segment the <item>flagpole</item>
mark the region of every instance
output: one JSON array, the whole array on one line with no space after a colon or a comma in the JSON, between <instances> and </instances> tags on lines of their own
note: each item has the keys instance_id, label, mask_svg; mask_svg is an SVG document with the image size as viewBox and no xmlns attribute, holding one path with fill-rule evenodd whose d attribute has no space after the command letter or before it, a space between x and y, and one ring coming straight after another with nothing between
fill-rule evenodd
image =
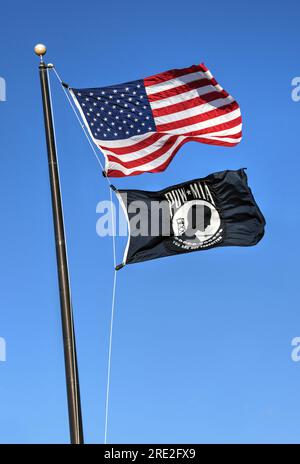
<instances>
[{"instance_id":1,"label":"flagpole","mask_svg":"<svg viewBox=\"0 0 300 464\"><path fill-rule=\"evenodd\" d=\"M43 106L49 169L53 216L56 250L58 279L59 283L61 314L63 338L67 394L68 403L70 440L72 444L84 444L81 409L80 392L78 373L75 338L71 300L67 256L64 229L64 222L60 188L53 120L49 87L48 74L48 65L42 60L46 52L46 46L39 44L34 47L35 52L40 58L39 69Z\"/></svg>"}]
</instances>

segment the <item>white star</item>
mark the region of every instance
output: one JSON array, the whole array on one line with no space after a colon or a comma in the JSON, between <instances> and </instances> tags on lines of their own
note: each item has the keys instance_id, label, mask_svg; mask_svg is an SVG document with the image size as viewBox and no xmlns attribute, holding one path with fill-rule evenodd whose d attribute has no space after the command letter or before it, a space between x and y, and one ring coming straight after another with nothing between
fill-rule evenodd
<instances>
[{"instance_id":1,"label":"white star","mask_svg":"<svg viewBox=\"0 0 300 464\"><path fill-rule=\"evenodd\" d=\"M150 127L148 127L148 130L151 131L153 129Z\"/></svg>"},{"instance_id":2,"label":"white star","mask_svg":"<svg viewBox=\"0 0 300 464\"><path fill-rule=\"evenodd\" d=\"M132 116L129 114L126 116L129 118Z\"/></svg>"},{"instance_id":3,"label":"white star","mask_svg":"<svg viewBox=\"0 0 300 464\"><path fill-rule=\"evenodd\" d=\"M95 114L98 116L96 117L100 117L100 113Z\"/></svg>"},{"instance_id":4,"label":"white star","mask_svg":"<svg viewBox=\"0 0 300 464\"><path fill-rule=\"evenodd\" d=\"M112 114L109 110L108 114L111 115Z\"/></svg>"},{"instance_id":5,"label":"white star","mask_svg":"<svg viewBox=\"0 0 300 464\"><path fill-rule=\"evenodd\" d=\"M104 95L105 93L105 91L102 91L101 94Z\"/></svg>"},{"instance_id":6,"label":"white star","mask_svg":"<svg viewBox=\"0 0 300 464\"><path fill-rule=\"evenodd\" d=\"M129 99L128 97L128 101L132 101L132 100L131 96Z\"/></svg>"},{"instance_id":7,"label":"white star","mask_svg":"<svg viewBox=\"0 0 300 464\"><path fill-rule=\"evenodd\" d=\"M137 94L136 93L136 91L133 91L133 95Z\"/></svg>"},{"instance_id":8,"label":"white star","mask_svg":"<svg viewBox=\"0 0 300 464\"><path fill-rule=\"evenodd\" d=\"M106 133L103 134L105 138L107 135Z\"/></svg>"},{"instance_id":9,"label":"white star","mask_svg":"<svg viewBox=\"0 0 300 464\"><path fill-rule=\"evenodd\" d=\"M113 98L112 95L109 95L109 98L112 99Z\"/></svg>"},{"instance_id":10,"label":"white star","mask_svg":"<svg viewBox=\"0 0 300 464\"><path fill-rule=\"evenodd\" d=\"M135 112L135 108L132 108L131 111L134 112Z\"/></svg>"},{"instance_id":11,"label":"white star","mask_svg":"<svg viewBox=\"0 0 300 464\"><path fill-rule=\"evenodd\" d=\"M105 104L108 104L108 101L105 101Z\"/></svg>"},{"instance_id":12,"label":"white star","mask_svg":"<svg viewBox=\"0 0 300 464\"><path fill-rule=\"evenodd\" d=\"M97 97L97 100L101 100L101 97Z\"/></svg>"},{"instance_id":13,"label":"white star","mask_svg":"<svg viewBox=\"0 0 300 464\"><path fill-rule=\"evenodd\" d=\"M110 128L107 128L107 131L110 132Z\"/></svg>"},{"instance_id":14,"label":"white star","mask_svg":"<svg viewBox=\"0 0 300 464\"><path fill-rule=\"evenodd\" d=\"M124 110L122 109L121 108L120 113L123 113Z\"/></svg>"},{"instance_id":15,"label":"white star","mask_svg":"<svg viewBox=\"0 0 300 464\"><path fill-rule=\"evenodd\" d=\"M146 116L147 121L149 118L149 116Z\"/></svg>"},{"instance_id":16,"label":"white star","mask_svg":"<svg viewBox=\"0 0 300 464\"><path fill-rule=\"evenodd\" d=\"M122 97L126 96L122 93L121 96Z\"/></svg>"},{"instance_id":17,"label":"white star","mask_svg":"<svg viewBox=\"0 0 300 464\"><path fill-rule=\"evenodd\" d=\"M142 107L145 109L148 107L144 106Z\"/></svg>"},{"instance_id":18,"label":"white star","mask_svg":"<svg viewBox=\"0 0 300 464\"><path fill-rule=\"evenodd\" d=\"M140 95L140 98L143 99L143 95Z\"/></svg>"},{"instance_id":19,"label":"white star","mask_svg":"<svg viewBox=\"0 0 300 464\"><path fill-rule=\"evenodd\" d=\"M119 119L119 116L116 116L115 119Z\"/></svg>"},{"instance_id":20,"label":"white star","mask_svg":"<svg viewBox=\"0 0 300 464\"><path fill-rule=\"evenodd\" d=\"M137 88L140 88L140 84L139 85L138 83Z\"/></svg>"},{"instance_id":21,"label":"white star","mask_svg":"<svg viewBox=\"0 0 300 464\"><path fill-rule=\"evenodd\" d=\"M76 95L81 96L81 93L77 92L79 93Z\"/></svg>"},{"instance_id":22,"label":"white star","mask_svg":"<svg viewBox=\"0 0 300 464\"><path fill-rule=\"evenodd\" d=\"M101 107L101 110L104 110L104 107Z\"/></svg>"},{"instance_id":23,"label":"white star","mask_svg":"<svg viewBox=\"0 0 300 464\"><path fill-rule=\"evenodd\" d=\"M134 121L137 122L138 120L138 118L135 118Z\"/></svg>"},{"instance_id":24,"label":"white star","mask_svg":"<svg viewBox=\"0 0 300 464\"><path fill-rule=\"evenodd\" d=\"M116 136L119 134L115 133L113 134Z\"/></svg>"},{"instance_id":25,"label":"white star","mask_svg":"<svg viewBox=\"0 0 300 464\"><path fill-rule=\"evenodd\" d=\"M146 123L142 123L142 126L146 125L144 124Z\"/></svg>"},{"instance_id":26,"label":"white star","mask_svg":"<svg viewBox=\"0 0 300 464\"><path fill-rule=\"evenodd\" d=\"M91 126L94 126L94 123L91 123Z\"/></svg>"},{"instance_id":27,"label":"white star","mask_svg":"<svg viewBox=\"0 0 300 464\"><path fill-rule=\"evenodd\" d=\"M117 93L117 90L115 89L112 91L115 93Z\"/></svg>"},{"instance_id":28,"label":"white star","mask_svg":"<svg viewBox=\"0 0 300 464\"><path fill-rule=\"evenodd\" d=\"M85 106L85 103L82 103L82 106Z\"/></svg>"},{"instance_id":29,"label":"white star","mask_svg":"<svg viewBox=\"0 0 300 464\"><path fill-rule=\"evenodd\" d=\"M107 118L104 118L104 121L107 121Z\"/></svg>"},{"instance_id":30,"label":"white star","mask_svg":"<svg viewBox=\"0 0 300 464\"><path fill-rule=\"evenodd\" d=\"M114 126L116 124L113 122L111 122L111 125Z\"/></svg>"},{"instance_id":31,"label":"white star","mask_svg":"<svg viewBox=\"0 0 300 464\"><path fill-rule=\"evenodd\" d=\"M91 91L90 96L93 96L93 93Z\"/></svg>"},{"instance_id":32,"label":"white star","mask_svg":"<svg viewBox=\"0 0 300 464\"><path fill-rule=\"evenodd\" d=\"M121 130L122 130L122 127L119 126L118 129Z\"/></svg>"},{"instance_id":33,"label":"white star","mask_svg":"<svg viewBox=\"0 0 300 464\"><path fill-rule=\"evenodd\" d=\"M127 87L124 89L127 91L130 89Z\"/></svg>"},{"instance_id":34,"label":"white star","mask_svg":"<svg viewBox=\"0 0 300 464\"><path fill-rule=\"evenodd\" d=\"M126 131L127 136L129 133L129 131Z\"/></svg>"},{"instance_id":35,"label":"white star","mask_svg":"<svg viewBox=\"0 0 300 464\"><path fill-rule=\"evenodd\" d=\"M86 101L89 101L89 98L85 98Z\"/></svg>"},{"instance_id":36,"label":"white star","mask_svg":"<svg viewBox=\"0 0 300 464\"><path fill-rule=\"evenodd\" d=\"M137 132L140 132L140 129L138 129Z\"/></svg>"},{"instance_id":37,"label":"white star","mask_svg":"<svg viewBox=\"0 0 300 464\"><path fill-rule=\"evenodd\" d=\"M132 128L134 128L134 125L132 124L129 126Z\"/></svg>"},{"instance_id":38,"label":"white star","mask_svg":"<svg viewBox=\"0 0 300 464\"><path fill-rule=\"evenodd\" d=\"M120 100L117 100L117 103L120 103Z\"/></svg>"},{"instance_id":39,"label":"white star","mask_svg":"<svg viewBox=\"0 0 300 464\"><path fill-rule=\"evenodd\" d=\"M95 102L92 104L95 106L97 106L97 103Z\"/></svg>"},{"instance_id":40,"label":"white star","mask_svg":"<svg viewBox=\"0 0 300 464\"><path fill-rule=\"evenodd\" d=\"M124 106L127 107L128 107L128 104L125 103Z\"/></svg>"}]
</instances>

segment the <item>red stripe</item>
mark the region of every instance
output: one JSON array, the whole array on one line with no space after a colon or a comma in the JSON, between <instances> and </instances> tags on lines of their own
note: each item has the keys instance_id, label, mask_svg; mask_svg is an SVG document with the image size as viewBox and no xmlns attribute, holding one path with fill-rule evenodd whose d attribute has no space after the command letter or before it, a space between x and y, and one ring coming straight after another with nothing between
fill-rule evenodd
<instances>
[{"instance_id":1,"label":"red stripe","mask_svg":"<svg viewBox=\"0 0 300 464\"><path fill-rule=\"evenodd\" d=\"M217 135L217 137L222 138L227 138L238 139L242 137L242 131L239 131L239 132L235 134L225 135Z\"/></svg>"},{"instance_id":2,"label":"red stripe","mask_svg":"<svg viewBox=\"0 0 300 464\"><path fill-rule=\"evenodd\" d=\"M202 114L179 120L164 124L156 124L156 127L159 132L164 132L176 129L183 128L187 126L206 121L212 119L212 118L221 116L231 112L239 108L239 106L236 101L225 105Z\"/></svg>"},{"instance_id":3,"label":"red stripe","mask_svg":"<svg viewBox=\"0 0 300 464\"><path fill-rule=\"evenodd\" d=\"M190 140L203 141L210 144L230 146L234 145L228 142L214 141L216 140L207 141L207 139L201 138L195 138L195 136L204 135L208 135L212 133L233 128L241 124L242 120L241 115L239 117L231 121L204 129L184 134L185 137ZM165 153L169 149L171 144L175 142L179 135L171 136L165 144L154 152L144 157L137 160L132 161L132 163L136 163L136 165L146 164L146 162L149 162ZM126 155L127 153L131 153L138 150L135 150L130 147L130 152L128 147L126 152L126 148L119 149L115 148L114 149L102 147L109 152L119 155ZM118 162L123 165L127 166L126 162L121 162L119 158L108 154L108 159L112 161ZM221 137L240 138L242 135L242 131L237 134L231 135L221 135L217 137ZM160 133L160 138L166 134ZM140 147L139 149L145 148L147 146L145 143L144 147ZM134 165L130 166L134 168Z\"/></svg>"},{"instance_id":4,"label":"red stripe","mask_svg":"<svg viewBox=\"0 0 300 464\"><path fill-rule=\"evenodd\" d=\"M234 146L238 145L238 141L237 143L233 143L224 141L215 140L202 138L195 138L191 137L186 141L192 141L204 143L206 144L230 147L234 147Z\"/></svg>"},{"instance_id":5,"label":"red stripe","mask_svg":"<svg viewBox=\"0 0 300 464\"><path fill-rule=\"evenodd\" d=\"M119 164L128 169L141 166L150 162L157 159L169 150L171 146L175 144L177 140L180 135L177 135L168 140L164 146L164 147L144 157L134 160L125 162L121 159L114 156L108 155L108 161L115 162ZM209 140L209 141L204 138L186 137L190 140L204 142L207 143L220 145L233 146L237 144L233 142L219 141ZM228 137L233 138L240 138L242 133L240 131L238 134L227 136L220 136L220 138ZM187 141L185 140L179 144L180 146ZM169 156L173 156L172 152Z\"/></svg>"},{"instance_id":6,"label":"red stripe","mask_svg":"<svg viewBox=\"0 0 300 464\"><path fill-rule=\"evenodd\" d=\"M152 170L146 171L137 170L129 175L132 176L142 174L146 172L151 173L156 173L164 171L168 166L176 154L183 144L190 141L200 142L202 143L214 145L228 146L232 147L237 145L237 143L233 143L211 140L204 139L198 138L188 137L180 143L174 150L168 159L161 165L157 167ZM107 170L107 177L124 177L129 176L118 170Z\"/></svg>"},{"instance_id":7,"label":"red stripe","mask_svg":"<svg viewBox=\"0 0 300 464\"><path fill-rule=\"evenodd\" d=\"M221 98L225 98L230 95L224 90L220 92L216 91L200 96L198 96L192 99L179 103L167 106L162 108L152 109L153 116L158 117L174 113L205 104L217 99Z\"/></svg>"},{"instance_id":8,"label":"red stripe","mask_svg":"<svg viewBox=\"0 0 300 464\"><path fill-rule=\"evenodd\" d=\"M213 126L212 126L208 128L196 131L194 131L184 134L186 136L190 136L207 135L224 130L227 130L235 127L242 123L242 119L240 115L239 117L231 121ZM227 135L224 137L231 137L231 135ZM222 135L218 136L219 137Z\"/></svg>"},{"instance_id":9,"label":"red stripe","mask_svg":"<svg viewBox=\"0 0 300 464\"><path fill-rule=\"evenodd\" d=\"M184 75L189 74L196 72L205 72L209 70L203 65L201 64L199 65L193 65L187 68L179 69L175 69L171 70L148 77L144 79L144 83L145 87L146 87L158 84L175 78L180 77Z\"/></svg>"},{"instance_id":10,"label":"red stripe","mask_svg":"<svg viewBox=\"0 0 300 464\"><path fill-rule=\"evenodd\" d=\"M168 90L160 92L153 94L147 95L149 101L151 102L160 100L174 96L192 90L204 87L210 85L211 85L213 88L216 83L211 79L203 78L205 79L201 79L176 87L172 88ZM211 91L208 93L211 93L212 89Z\"/></svg>"},{"instance_id":11,"label":"red stripe","mask_svg":"<svg viewBox=\"0 0 300 464\"><path fill-rule=\"evenodd\" d=\"M102 148L108 151L110 151L118 155L133 153L133 152L138 151L151 145L157 141L165 135L166 134L160 133L155 133L146 139L129 146L121 147L107 147L103 145L98 145Z\"/></svg>"},{"instance_id":12,"label":"red stripe","mask_svg":"<svg viewBox=\"0 0 300 464\"><path fill-rule=\"evenodd\" d=\"M232 146L232 143L212 140L208 140L204 138L195 138L195 136L204 135L223 130L229 129L237 126L242 122L242 118L239 117L231 121L198 131L191 132L184 135L188 140L202 141L204 143L216 145ZM165 153L169 149L171 144L176 142L175 141L180 134L173 136L161 147L154 152L138 160L134 160L132 163L136 163L136 165L146 164L146 162L149 162ZM109 152L119 155L123 155L136 151L138 151L131 147L123 148L110 148L102 147ZM109 160L114 161L126 166L126 162L121 162L120 159L112 155L107 155ZM240 138L242 135L242 131L237 134L231 135L219 136L217 137L221 137ZM164 135L166 135L162 133L158 134L153 135L159 135L159 137L155 138L152 135L149 139L151 138L153 143ZM142 149L150 145L145 143L144 142L144 146L140 146L143 144L139 142L139 149ZM130 167L134 167L134 164L133 165Z\"/></svg>"},{"instance_id":13,"label":"red stripe","mask_svg":"<svg viewBox=\"0 0 300 464\"><path fill-rule=\"evenodd\" d=\"M114 156L108 155L108 157L109 161L116 162L124 167L128 168L132 168L140 166L148 163L158 158L167 152L176 142L179 136L177 135L170 137L166 142L162 147L143 157L135 160L129 161L124 161L121 159Z\"/></svg>"}]
</instances>

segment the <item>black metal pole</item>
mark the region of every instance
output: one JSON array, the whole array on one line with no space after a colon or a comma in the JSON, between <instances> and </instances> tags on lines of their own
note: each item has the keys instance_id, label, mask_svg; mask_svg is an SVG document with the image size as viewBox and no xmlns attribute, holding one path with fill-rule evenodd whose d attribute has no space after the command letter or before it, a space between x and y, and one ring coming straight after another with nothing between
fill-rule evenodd
<instances>
[{"instance_id":1,"label":"black metal pole","mask_svg":"<svg viewBox=\"0 0 300 464\"><path fill-rule=\"evenodd\" d=\"M61 199L59 176L56 151L52 112L49 88L47 65L43 62L42 57L46 50L46 47L44 53L37 53L42 58L39 67L43 105L45 127L48 157L54 227L59 287L64 351L66 380L68 404L70 435L71 444L84 444L83 434L79 383L74 329L72 313L69 278L64 229L64 223Z\"/></svg>"}]
</instances>

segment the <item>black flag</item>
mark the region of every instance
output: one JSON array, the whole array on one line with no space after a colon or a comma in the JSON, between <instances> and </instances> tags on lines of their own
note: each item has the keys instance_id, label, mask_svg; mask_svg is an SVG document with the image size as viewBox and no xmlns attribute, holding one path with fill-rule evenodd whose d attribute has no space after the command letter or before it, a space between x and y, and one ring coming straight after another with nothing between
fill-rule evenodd
<instances>
[{"instance_id":1,"label":"black flag","mask_svg":"<svg viewBox=\"0 0 300 464\"><path fill-rule=\"evenodd\" d=\"M157 192L137 190L118 190L117 195L124 209L129 225L129 236L122 265L134 263L176 254L204 250L215 247L224 246L249 246L257 244L264 235L265 220L255 201L247 182L247 178L244 168L236 171L229 170L212 174L206 177L182 183Z\"/></svg>"}]
</instances>

